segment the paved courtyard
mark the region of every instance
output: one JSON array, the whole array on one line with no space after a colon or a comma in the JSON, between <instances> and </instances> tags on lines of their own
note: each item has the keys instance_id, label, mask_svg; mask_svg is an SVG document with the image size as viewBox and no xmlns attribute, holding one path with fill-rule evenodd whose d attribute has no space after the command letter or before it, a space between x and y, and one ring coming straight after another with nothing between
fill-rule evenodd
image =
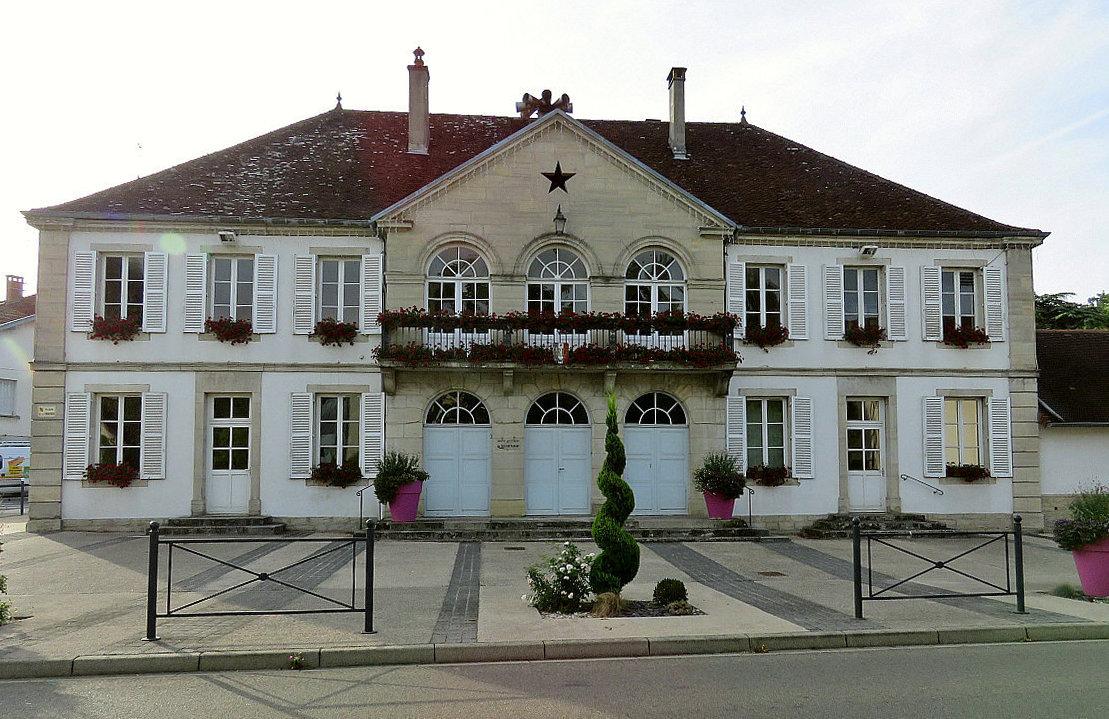
<instances>
[{"instance_id":1,"label":"paved courtyard","mask_svg":"<svg viewBox=\"0 0 1109 719\"><path fill-rule=\"evenodd\" d=\"M1059 598L1047 594L1056 584L1077 581L1071 557L1045 538L1027 537L1025 543L1028 615L1016 614L1013 597L868 601L863 621L853 618L851 544L845 540L750 543L643 543L640 575L625 590L626 598L649 599L655 582L669 576L686 582L692 603L706 613L700 616L610 619L542 617L520 598L527 590L524 567L559 550L558 543L436 543L379 541L376 546L375 634L361 634L361 614L172 618L159 620L159 642L144 642L147 540L140 535L63 532L44 535L27 534L11 516L0 518L0 573L7 574L16 621L0 629L0 660L73 657L77 655L242 649L284 649L381 645L721 634L996 627L1079 621L1109 623L1109 606ZM233 567L177 549L173 558L172 604L177 607L227 589L251 577ZM337 545L279 541L266 543L218 543L192 546L216 559L269 573ZM353 575L349 547L276 574L284 581L345 602L350 600L352 576L357 578L361 603L361 547ZM252 583L194 607L213 611L297 609L325 606L320 600L268 582ZM929 566L906 554L875 545L872 557L876 591ZM1004 586L1004 544L998 543L954 562L959 570ZM913 593L983 590L984 586L950 571L932 571L897 589ZM945 560L981 542L970 538L897 539L894 543L924 556ZM159 605L165 608L167 558L163 547ZM596 549L583 541L584 552Z\"/></svg>"}]
</instances>

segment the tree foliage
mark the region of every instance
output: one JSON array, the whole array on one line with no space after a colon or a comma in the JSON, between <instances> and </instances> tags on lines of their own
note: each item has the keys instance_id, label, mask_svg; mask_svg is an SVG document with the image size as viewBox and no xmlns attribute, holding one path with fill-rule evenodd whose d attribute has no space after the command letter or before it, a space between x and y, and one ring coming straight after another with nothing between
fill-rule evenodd
<instances>
[{"instance_id":1,"label":"tree foliage","mask_svg":"<svg viewBox=\"0 0 1109 719\"><path fill-rule=\"evenodd\" d=\"M637 575L640 559L640 549L634 537L623 527L635 504L633 490L622 478L626 462L624 446L618 434L618 425L615 395L608 395L607 429L605 441L606 456L597 480L599 490L607 498L598 511L592 526L592 535L595 542L602 551L594 560L590 572L590 583L594 593L598 595L608 592L617 593Z\"/></svg>"},{"instance_id":2,"label":"tree foliage","mask_svg":"<svg viewBox=\"0 0 1109 719\"><path fill-rule=\"evenodd\" d=\"M1074 293L1063 292L1051 294L1036 295L1035 310L1036 325L1038 329L1109 329L1109 293L1103 292L1091 298L1085 303L1073 302L1066 298L1073 297Z\"/></svg>"}]
</instances>

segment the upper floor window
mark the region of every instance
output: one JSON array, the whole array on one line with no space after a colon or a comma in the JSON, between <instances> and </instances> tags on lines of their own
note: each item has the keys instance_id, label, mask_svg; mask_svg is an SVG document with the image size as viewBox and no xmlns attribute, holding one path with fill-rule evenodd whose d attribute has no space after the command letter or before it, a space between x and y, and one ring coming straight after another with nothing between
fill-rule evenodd
<instances>
[{"instance_id":1,"label":"upper floor window","mask_svg":"<svg viewBox=\"0 0 1109 719\"><path fill-rule=\"evenodd\" d=\"M982 441L981 400L973 398L961 398L949 397L944 399L944 451L945 465L982 465Z\"/></svg>"},{"instance_id":2,"label":"upper floor window","mask_svg":"<svg viewBox=\"0 0 1109 719\"><path fill-rule=\"evenodd\" d=\"M112 319L130 318L141 323L143 317L144 303L144 256L140 254L126 254L124 255L103 255L102 260L102 269L101 316Z\"/></svg>"},{"instance_id":3,"label":"upper floor window","mask_svg":"<svg viewBox=\"0 0 1109 719\"><path fill-rule=\"evenodd\" d=\"M212 302L211 315L213 319L253 320L254 276L254 257L227 257L217 256L212 259Z\"/></svg>"},{"instance_id":4,"label":"upper floor window","mask_svg":"<svg viewBox=\"0 0 1109 719\"><path fill-rule=\"evenodd\" d=\"M344 465L350 463L359 464L360 440L360 397L356 394L317 395L317 459L319 464L329 464Z\"/></svg>"},{"instance_id":5,"label":"upper floor window","mask_svg":"<svg viewBox=\"0 0 1109 719\"><path fill-rule=\"evenodd\" d=\"M551 248L541 251L530 265L528 273L527 308L530 313L543 313L584 312L588 310L588 276L584 263L578 255L566 248Z\"/></svg>"},{"instance_id":6,"label":"upper floor window","mask_svg":"<svg viewBox=\"0 0 1109 719\"><path fill-rule=\"evenodd\" d=\"M786 398L746 398L745 403L747 467L762 466L776 468L785 466L786 456Z\"/></svg>"},{"instance_id":7,"label":"upper floor window","mask_svg":"<svg viewBox=\"0 0 1109 719\"><path fill-rule=\"evenodd\" d=\"M122 465L126 464L136 469L140 467L142 428L142 395L99 395L96 399L98 429L95 454L98 463Z\"/></svg>"},{"instance_id":8,"label":"upper floor window","mask_svg":"<svg viewBox=\"0 0 1109 719\"><path fill-rule=\"evenodd\" d=\"M470 247L459 245L445 248L433 258L428 269L427 298L427 309L431 312L487 315L490 310L490 287L488 266L483 258Z\"/></svg>"},{"instance_id":9,"label":"upper floor window","mask_svg":"<svg viewBox=\"0 0 1109 719\"><path fill-rule=\"evenodd\" d=\"M637 254L627 268L625 278L625 315L649 316L654 313L673 311L685 312L685 275L682 267L674 256L662 249L650 249Z\"/></svg>"},{"instance_id":10,"label":"upper floor window","mask_svg":"<svg viewBox=\"0 0 1109 719\"><path fill-rule=\"evenodd\" d=\"M846 329L854 327L876 328L881 326L880 305L880 269L876 267L844 267L843 273L844 320Z\"/></svg>"},{"instance_id":11,"label":"upper floor window","mask_svg":"<svg viewBox=\"0 0 1109 719\"><path fill-rule=\"evenodd\" d=\"M780 266L763 266L747 264L745 270L745 327L769 327L782 326L782 292L784 268Z\"/></svg>"},{"instance_id":12,"label":"upper floor window","mask_svg":"<svg viewBox=\"0 0 1109 719\"><path fill-rule=\"evenodd\" d=\"M358 324L361 298L361 260L357 258L330 259L324 258L319 261L318 271L319 277L318 297L319 301L317 319L334 319L344 323Z\"/></svg>"},{"instance_id":13,"label":"upper floor window","mask_svg":"<svg viewBox=\"0 0 1109 719\"><path fill-rule=\"evenodd\" d=\"M948 331L954 329L973 329L981 324L978 319L977 280L977 272L969 269L951 270L944 269L941 274L941 299L943 330Z\"/></svg>"},{"instance_id":14,"label":"upper floor window","mask_svg":"<svg viewBox=\"0 0 1109 719\"><path fill-rule=\"evenodd\" d=\"M0 379L0 416L12 416L16 415L16 380L12 379Z\"/></svg>"}]
</instances>

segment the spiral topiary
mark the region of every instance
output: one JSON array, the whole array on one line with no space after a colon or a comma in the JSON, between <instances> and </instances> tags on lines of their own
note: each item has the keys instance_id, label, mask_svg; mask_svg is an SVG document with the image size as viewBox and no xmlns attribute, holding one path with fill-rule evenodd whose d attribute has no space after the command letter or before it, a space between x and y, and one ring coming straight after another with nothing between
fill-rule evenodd
<instances>
[{"instance_id":1,"label":"spiral topiary","mask_svg":"<svg viewBox=\"0 0 1109 719\"><path fill-rule=\"evenodd\" d=\"M601 551L592 564L590 582L594 593L598 595L608 592L617 593L637 575L640 559L639 546L634 538L623 526L635 506L634 495L631 488L622 478L626 460L623 442L619 439L615 395L609 395L605 444L606 456L597 480L600 491L606 498L595 517L592 527L592 536Z\"/></svg>"}]
</instances>

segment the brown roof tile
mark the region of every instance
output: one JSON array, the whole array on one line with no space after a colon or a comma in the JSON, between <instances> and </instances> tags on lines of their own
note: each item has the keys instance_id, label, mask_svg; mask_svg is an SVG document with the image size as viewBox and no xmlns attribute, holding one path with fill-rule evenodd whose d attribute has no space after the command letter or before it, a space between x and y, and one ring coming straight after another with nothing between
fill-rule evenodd
<instances>
[{"instance_id":1,"label":"brown roof tile","mask_svg":"<svg viewBox=\"0 0 1109 719\"><path fill-rule=\"evenodd\" d=\"M1037 335L1037 356L1040 369L1039 398L1059 418L1053 417L1052 421L1109 423L1109 330L1038 330Z\"/></svg>"},{"instance_id":2,"label":"brown roof tile","mask_svg":"<svg viewBox=\"0 0 1109 719\"><path fill-rule=\"evenodd\" d=\"M17 299L0 302L0 325L34 315L36 304L36 295L30 295Z\"/></svg>"}]
</instances>

